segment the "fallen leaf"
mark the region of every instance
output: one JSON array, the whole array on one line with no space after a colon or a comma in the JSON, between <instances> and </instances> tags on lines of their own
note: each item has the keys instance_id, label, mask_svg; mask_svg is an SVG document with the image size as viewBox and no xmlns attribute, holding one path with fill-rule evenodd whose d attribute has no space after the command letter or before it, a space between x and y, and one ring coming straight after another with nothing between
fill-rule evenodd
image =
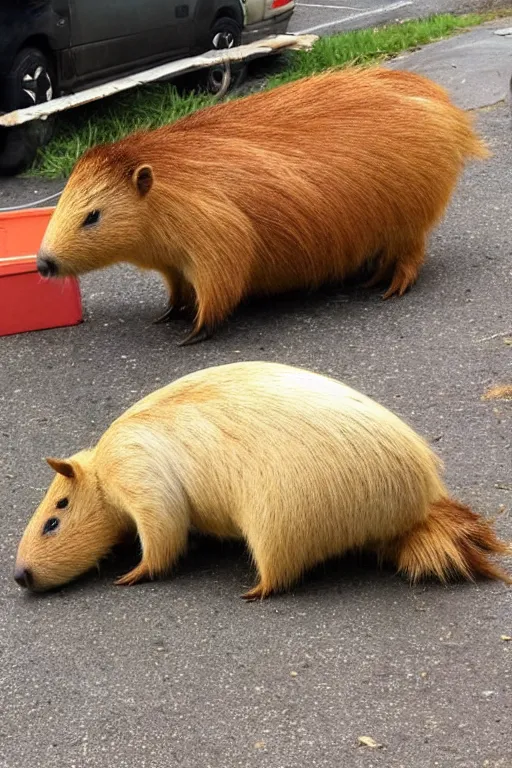
<instances>
[{"instance_id":1,"label":"fallen leaf","mask_svg":"<svg viewBox=\"0 0 512 768\"><path fill-rule=\"evenodd\" d=\"M512 641L512 636L506 635L501 635L500 638L501 640L506 642L507 641Z\"/></svg>"},{"instance_id":2,"label":"fallen leaf","mask_svg":"<svg viewBox=\"0 0 512 768\"><path fill-rule=\"evenodd\" d=\"M290 674L290 676L295 677L297 677L298 673L295 671L291 671Z\"/></svg>"},{"instance_id":3,"label":"fallen leaf","mask_svg":"<svg viewBox=\"0 0 512 768\"><path fill-rule=\"evenodd\" d=\"M505 384L492 387L483 394L481 399L486 400L494 400L499 399L508 400L512 399L512 385L508 384Z\"/></svg>"},{"instance_id":4,"label":"fallen leaf","mask_svg":"<svg viewBox=\"0 0 512 768\"><path fill-rule=\"evenodd\" d=\"M378 743L372 738L368 736L359 736L358 739L359 745L363 745L373 749L379 749L383 747L383 745Z\"/></svg>"},{"instance_id":5,"label":"fallen leaf","mask_svg":"<svg viewBox=\"0 0 512 768\"><path fill-rule=\"evenodd\" d=\"M512 338L508 337L503 339L504 343L509 346L512 346Z\"/></svg>"},{"instance_id":6,"label":"fallen leaf","mask_svg":"<svg viewBox=\"0 0 512 768\"><path fill-rule=\"evenodd\" d=\"M254 744L254 748L257 749L261 749L265 747L265 742L263 741L259 741Z\"/></svg>"}]
</instances>

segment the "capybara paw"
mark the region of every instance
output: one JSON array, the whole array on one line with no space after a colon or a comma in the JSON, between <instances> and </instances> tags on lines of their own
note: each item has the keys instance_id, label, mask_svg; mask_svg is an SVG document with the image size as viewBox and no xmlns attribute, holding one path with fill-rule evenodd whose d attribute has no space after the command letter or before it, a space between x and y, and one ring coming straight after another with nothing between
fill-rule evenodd
<instances>
[{"instance_id":1,"label":"capybara paw","mask_svg":"<svg viewBox=\"0 0 512 768\"><path fill-rule=\"evenodd\" d=\"M270 588L266 587L260 582L257 586L250 590L241 597L247 601L263 600L270 595L272 590Z\"/></svg>"},{"instance_id":2,"label":"capybara paw","mask_svg":"<svg viewBox=\"0 0 512 768\"><path fill-rule=\"evenodd\" d=\"M204 326L200 328L194 328L193 330L185 339L178 343L179 347L195 344L207 340L212 337L213 333L213 329L207 326Z\"/></svg>"},{"instance_id":3,"label":"capybara paw","mask_svg":"<svg viewBox=\"0 0 512 768\"><path fill-rule=\"evenodd\" d=\"M417 277L417 271L397 269L393 277L391 284L386 292L384 293L383 298L385 300L395 296L401 297L415 284Z\"/></svg>"},{"instance_id":4,"label":"capybara paw","mask_svg":"<svg viewBox=\"0 0 512 768\"><path fill-rule=\"evenodd\" d=\"M175 311L175 307L173 304L169 304L165 312L153 320L153 324L158 324L163 323L170 319Z\"/></svg>"},{"instance_id":5,"label":"capybara paw","mask_svg":"<svg viewBox=\"0 0 512 768\"><path fill-rule=\"evenodd\" d=\"M144 563L140 563L139 565L129 572L115 581L115 585L130 586L135 584L141 581L152 577L148 568Z\"/></svg>"},{"instance_id":6,"label":"capybara paw","mask_svg":"<svg viewBox=\"0 0 512 768\"><path fill-rule=\"evenodd\" d=\"M408 289L410 287L408 283L403 283L397 284L393 283L383 295L382 298L386 300L393 297L402 297Z\"/></svg>"}]
</instances>

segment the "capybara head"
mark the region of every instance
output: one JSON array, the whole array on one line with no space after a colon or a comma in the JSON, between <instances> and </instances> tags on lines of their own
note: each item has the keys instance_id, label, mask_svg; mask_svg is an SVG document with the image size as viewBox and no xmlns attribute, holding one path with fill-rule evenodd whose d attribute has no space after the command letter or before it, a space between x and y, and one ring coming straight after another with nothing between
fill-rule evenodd
<instances>
[{"instance_id":1,"label":"capybara head","mask_svg":"<svg viewBox=\"0 0 512 768\"><path fill-rule=\"evenodd\" d=\"M77 163L50 220L37 256L37 269L43 277L60 277L79 274L110 265L119 261L130 261L131 254L138 252L144 237L144 223L148 221L147 198L153 184L152 166L135 161L119 145L112 147L97 147L85 153Z\"/></svg>"},{"instance_id":2,"label":"capybara head","mask_svg":"<svg viewBox=\"0 0 512 768\"><path fill-rule=\"evenodd\" d=\"M18 547L14 577L19 585L34 591L44 591L64 584L95 566L119 540L119 527L115 519L107 514L95 473L88 470L87 452L82 452L67 460L48 458L48 462L55 471L56 475L40 505L29 522Z\"/></svg>"}]
</instances>

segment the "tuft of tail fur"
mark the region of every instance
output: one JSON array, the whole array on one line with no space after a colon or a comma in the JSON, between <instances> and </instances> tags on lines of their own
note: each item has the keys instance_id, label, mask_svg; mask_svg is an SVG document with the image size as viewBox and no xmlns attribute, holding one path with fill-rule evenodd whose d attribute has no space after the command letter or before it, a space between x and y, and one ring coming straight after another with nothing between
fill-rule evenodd
<instances>
[{"instance_id":1,"label":"tuft of tail fur","mask_svg":"<svg viewBox=\"0 0 512 768\"><path fill-rule=\"evenodd\" d=\"M450 578L462 578L473 581L478 577L501 580L508 584L512 584L512 577L489 558L493 555L505 555L512 556L512 548L496 536L491 523L472 511L469 507L449 498L444 498L431 504L428 517L394 543L388 553L398 566L398 570L407 575L413 583L428 577L436 577L443 582L447 582Z\"/></svg>"}]
</instances>

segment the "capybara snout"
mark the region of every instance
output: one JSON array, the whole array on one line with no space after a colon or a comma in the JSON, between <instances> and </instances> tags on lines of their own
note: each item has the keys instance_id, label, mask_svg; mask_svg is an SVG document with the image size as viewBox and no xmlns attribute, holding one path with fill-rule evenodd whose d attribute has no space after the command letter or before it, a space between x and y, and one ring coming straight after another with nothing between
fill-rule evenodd
<instances>
[{"instance_id":1,"label":"capybara snout","mask_svg":"<svg viewBox=\"0 0 512 768\"><path fill-rule=\"evenodd\" d=\"M46 278L51 277L57 277L59 273L59 268L57 263L52 256L41 250L37 255L36 266L38 271L41 276Z\"/></svg>"},{"instance_id":2,"label":"capybara snout","mask_svg":"<svg viewBox=\"0 0 512 768\"><path fill-rule=\"evenodd\" d=\"M17 584L23 588L33 589L33 575L31 570L25 567L22 562L18 562L15 568L14 577Z\"/></svg>"}]
</instances>

